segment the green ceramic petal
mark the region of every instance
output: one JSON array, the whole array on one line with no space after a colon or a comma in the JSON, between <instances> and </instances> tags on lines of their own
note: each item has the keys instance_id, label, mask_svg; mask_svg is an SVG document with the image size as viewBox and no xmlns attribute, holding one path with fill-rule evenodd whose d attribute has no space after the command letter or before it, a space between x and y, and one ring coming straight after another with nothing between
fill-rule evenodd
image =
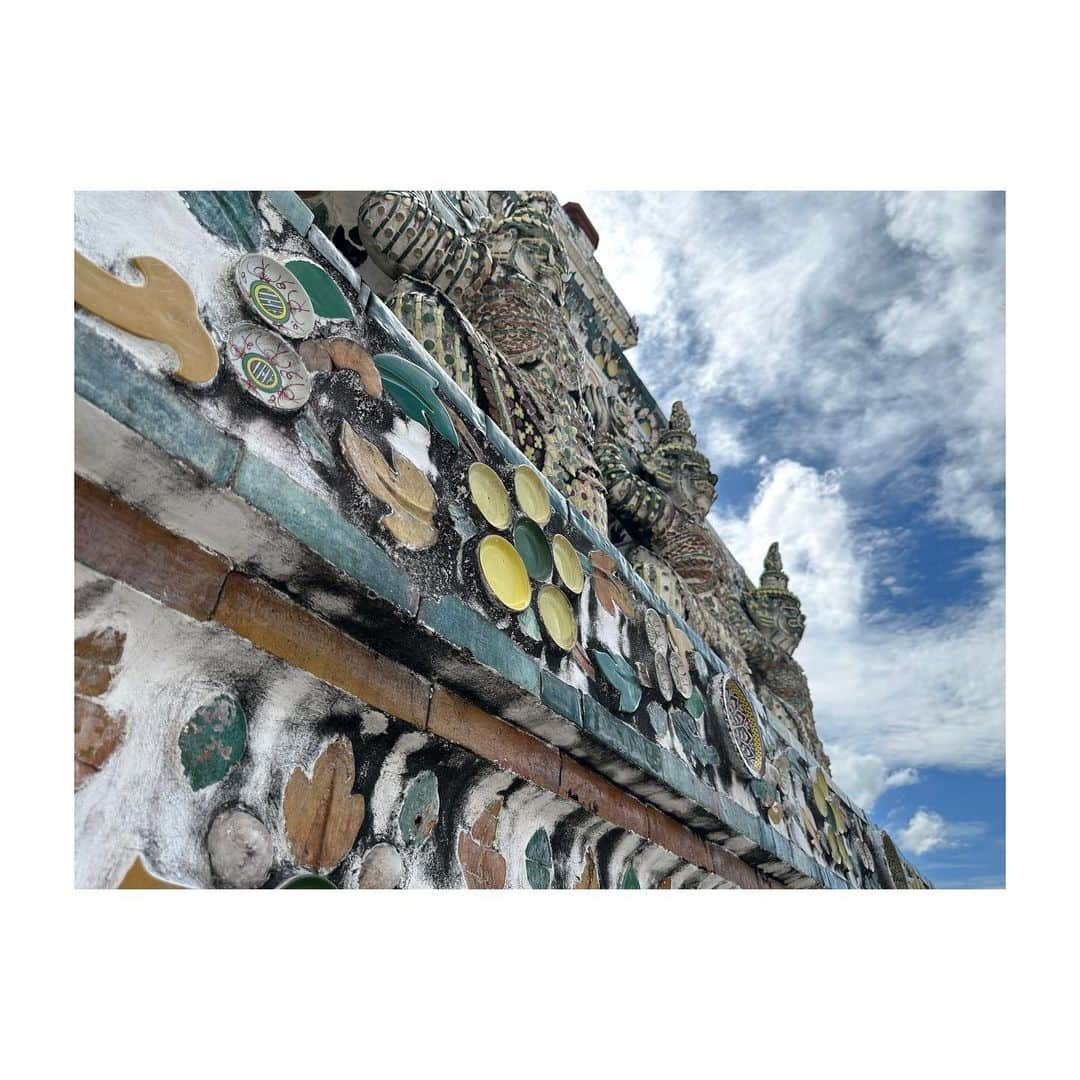
<instances>
[{"instance_id":1,"label":"green ceramic petal","mask_svg":"<svg viewBox=\"0 0 1080 1080\"><path fill-rule=\"evenodd\" d=\"M604 650L593 650L593 656L604 677L620 693L619 711L630 713L635 711L640 703L643 690L633 670L625 659L614 656Z\"/></svg>"},{"instance_id":2,"label":"green ceramic petal","mask_svg":"<svg viewBox=\"0 0 1080 1080\"><path fill-rule=\"evenodd\" d=\"M538 619L531 607L528 607L519 616L518 621L522 630L527 636L536 641L540 641L542 638L541 630Z\"/></svg>"},{"instance_id":3,"label":"green ceramic petal","mask_svg":"<svg viewBox=\"0 0 1080 1080\"><path fill-rule=\"evenodd\" d=\"M353 319L354 313L346 298L334 280L321 266L306 260L294 260L284 264L300 282L311 299L313 309L317 315L330 319Z\"/></svg>"},{"instance_id":4,"label":"green ceramic petal","mask_svg":"<svg viewBox=\"0 0 1080 1080\"><path fill-rule=\"evenodd\" d=\"M410 847L421 847L431 834L437 822L439 813L439 799L437 779L431 771L426 771L417 775L407 790L399 816L399 824L403 840Z\"/></svg>"},{"instance_id":5,"label":"green ceramic petal","mask_svg":"<svg viewBox=\"0 0 1080 1080\"><path fill-rule=\"evenodd\" d=\"M705 707L704 699L695 685L691 697L687 699L685 707L692 717L699 719L704 715Z\"/></svg>"},{"instance_id":6,"label":"green ceramic petal","mask_svg":"<svg viewBox=\"0 0 1080 1080\"><path fill-rule=\"evenodd\" d=\"M239 702L230 694L221 694L198 708L187 723L178 738L182 766L193 790L200 790L223 779L242 757L246 746L246 720Z\"/></svg>"},{"instance_id":7,"label":"green ceramic petal","mask_svg":"<svg viewBox=\"0 0 1080 1080\"><path fill-rule=\"evenodd\" d=\"M457 450L460 446L459 437L447 410L435 392L438 382L434 377L417 365L395 354L379 354L373 357L373 361L380 372L384 388L407 415L439 433Z\"/></svg>"},{"instance_id":8,"label":"green ceramic petal","mask_svg":"<svg viewBox=\"0 0 1080 1080\"><path fill-rule=\"evenodd\" d=\"M527 879L533 889L546 889L550 887L553 863L550 839L545 829L539 828L532 836L526 848L525 855Z\"/></svg>"},{"instance_id":9,"label":"green ceramic petal","mask_svg":"<svg viewBox=\"0 0 1080 1080\"><path fill-rule=\"evenodd\" d=\"M656 702L650 702L647 707L647 714L649 719L650 725L657 736L662 736L667 734L668 730L668 720L666 711Z\"/></svg>"},{"instance_id":10,"label":"green ceramic petal","mask_svg":"<svg viewBox=\"0 0 1080 1080\"><path fill-rule=\"evenodd\" d=\"M634 867L631 865L626 868L623 876L620 888L625 889L640 889L640 883Z\"/></svg>"}]
</instances>

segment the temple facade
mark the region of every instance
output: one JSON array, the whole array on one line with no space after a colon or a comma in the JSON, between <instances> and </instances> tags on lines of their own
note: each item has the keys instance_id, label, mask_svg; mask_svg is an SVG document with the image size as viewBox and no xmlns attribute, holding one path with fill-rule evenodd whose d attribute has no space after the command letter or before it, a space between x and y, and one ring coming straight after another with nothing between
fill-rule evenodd
<instances>
[{"instance_id":1,"label":"temple facade","mask_svg":"<svg viewBox=\"0 0 1080 1080\"><path fill-rule=\"evenodd\" d=\"M922 888L929 884L832 779L797 650L806 622L775 543L755 584L708 522L718 480L695 438L690 397L664 414L628 360L638 329L594 257L600 239L583 208L538 191L366 191L354 192L109 192L75 198L75 874L79 887Z\"/></svg>"}]
</instances>

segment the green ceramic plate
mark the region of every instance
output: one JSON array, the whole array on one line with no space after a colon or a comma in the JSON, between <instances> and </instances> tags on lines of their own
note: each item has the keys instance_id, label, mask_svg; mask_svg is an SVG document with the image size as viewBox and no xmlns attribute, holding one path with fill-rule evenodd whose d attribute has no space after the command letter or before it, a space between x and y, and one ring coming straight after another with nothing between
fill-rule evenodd
<instances>
[{"instance_id":1,"label":"green ceramic plate","mask_svg":"<svg viewBox=\"0 0 1080 1080\"><path fill-rule=\"evenodd\" d=\"M514 528L513 539L514 544L532 578L539 581L547 581L552 574L553 562L551 549L541 529L531 520L522 518Z\"/></svg>"}]
</instances>

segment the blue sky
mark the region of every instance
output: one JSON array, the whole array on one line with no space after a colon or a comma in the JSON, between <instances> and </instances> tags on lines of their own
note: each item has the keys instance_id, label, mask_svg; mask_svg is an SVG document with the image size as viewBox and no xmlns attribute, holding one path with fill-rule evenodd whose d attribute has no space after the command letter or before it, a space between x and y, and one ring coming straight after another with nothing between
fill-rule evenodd
<instances>
[{"instance_id":1,"label":"blue sky","mask_svg":"<svg viewBox=\"0 0 1080 1080\"><path fill-rule=\"evenodd\" d=\"M711 520L755 580L769 542L779 539L793 590L800 595L809 625L797 655L808 672L818 726L840 786L871 813L939 887L991 887L1004 885L1004 196L999 193L735 193L559 191L561 199L581 202L601 235L596 257L641 329L630 358L664 408L682 398L720 481Z\"/></svg>"}]
</instances>

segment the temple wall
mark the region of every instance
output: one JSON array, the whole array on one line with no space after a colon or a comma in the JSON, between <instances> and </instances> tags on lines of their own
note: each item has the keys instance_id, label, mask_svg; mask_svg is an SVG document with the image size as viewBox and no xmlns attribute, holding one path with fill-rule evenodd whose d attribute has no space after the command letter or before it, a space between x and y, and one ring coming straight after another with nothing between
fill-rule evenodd
<instances>
[{"instance_id":1,"label":"temple wall","mask_svg":"<svg viewBox=\"0 0 1080 1080\"><path fill-rule=\"evenodd\" d=\"M76 199L76 278L76 882L107 887L143 874L182 886L280 885L311 873L342 887L836 887L905 887L914 873L745 680L637 575L622 556L426 353L314 224L311 210L291 193L98 193ZM279 289L281 266L304 287ZM286 292L299 303L295 311L275 306Z\"/></svg>"}]
</instances>

